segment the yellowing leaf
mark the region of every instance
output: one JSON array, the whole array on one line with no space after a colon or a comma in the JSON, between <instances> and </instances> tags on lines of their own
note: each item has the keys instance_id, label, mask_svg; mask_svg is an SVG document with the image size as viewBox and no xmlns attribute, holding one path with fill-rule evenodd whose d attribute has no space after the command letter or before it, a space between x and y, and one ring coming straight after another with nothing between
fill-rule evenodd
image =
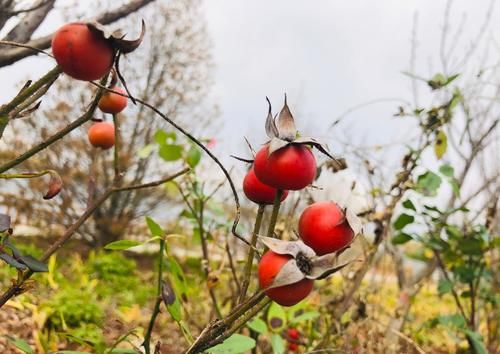
<instances>
[{"instance_id":1,"label":"yellowing leaf","mask_svg":"<svg viewBox=\"0 0 500 354\"><path fill-rule=\"evenodd\" d=\"M444 131L440 130L437 135L436 138L435 147L434 145L435 154L438 159L441 159L447 149L447 137Z\"/></svg>"}]
</instances>

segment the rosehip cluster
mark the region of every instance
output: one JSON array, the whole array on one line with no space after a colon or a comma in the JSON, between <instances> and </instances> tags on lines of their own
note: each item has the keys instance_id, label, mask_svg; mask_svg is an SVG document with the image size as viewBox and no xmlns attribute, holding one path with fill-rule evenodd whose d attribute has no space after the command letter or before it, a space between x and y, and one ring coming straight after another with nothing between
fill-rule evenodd
<instances>
[{"instance_id":1,"label":"rosehip cluster","mask_svg":"<svg viewBox=\"0 0 500 354\"><path fill-rule=\"evenodd\" d=\"M77 80L90 81L99 79L109 72L120 54L126 54L136 49L142 41L145 29L144 21L142 25L142 31L140 37L135 40L125 40L119 31L109 34L101 24L93 22L77 22L64 25L55 33L52 39L52 48L53 54L60 68L64 73ZM89 141L93 146L108 149L112 147L115 141L113 124L102 122L93 125L88 132ZM102 112L114 114L121 112L127 106L127 98L112 92L105 92L97 104ZM124 94L124 90L116 86L116 78L114 75L110 86L111 90Z\"/></svg>"},{"instance_id":2,"label":"rosehip cluster","mask_svg":"<svg viewBox=\"0 0 500 354\"><path fill-rule=\"evenodd\" d=\"M288 350L291 351L297 351L299 345L300 333L297 329L293 328L288 328L286 332L286 337L288 344Z\"/></svg>"},{"instance_id":3,"label":"rosehip cluster","mask_svg":"<svg viewBox=\"0 0 500 354\"><path fill-rule=\"evenodd\" d=\"M339 254L348 247L361 228L357 217L349 210L340 208L336 203L327 201L312 204L306 208L300 216L298 231L301 240L289 242L267 237L259 238L270 250L263 255L258 266L259 285L272 300L283 306L292 306L307 297L312 290L314 279L322 279L345 266L337 264ZM245 177L243 184L244 193L251 200L262 205L273 204L280 190L282 202L288 194L288 190L300 190L311 184L316 176L316 160L312 152L312 146L332 158L325 147L314 139L298 136L293 117L287 104L285 96L285 103L277 119L272 117L270 102L265 131L271 140L257 152L251 168Z\"/></svg>"}]
</instances>

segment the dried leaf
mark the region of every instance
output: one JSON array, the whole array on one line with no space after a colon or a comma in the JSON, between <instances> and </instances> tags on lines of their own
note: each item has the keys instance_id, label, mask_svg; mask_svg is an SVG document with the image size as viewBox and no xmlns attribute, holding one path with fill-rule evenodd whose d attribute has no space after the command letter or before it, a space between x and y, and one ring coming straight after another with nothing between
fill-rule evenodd
<instances>
[{"instance_id":1,"label":"dried leaf","mask_svg":"<svg viewBox=\"0 0 500 354\"><path fill-rule=\"evenodd\" d=\"M11 222L11 218L9 215L0 213L0 232L4 232L8 230L10 228Z\"/></svg>"},{"instance_id":2,"label":"dried leaf","mask_svg":"<svg viewBox=\"0 0 500 354\"><path fill-rule=\"evenodd\" d=\"M314 250L305 244L301 240L295 241L286 241L268 237L260 236L259 240L274 252L279 254L286 255L290 255L295 258L300 253L309 258L316 256Z\"/></svg>"},{"instance_id":3,"label":"dried leaf","mask_svg":"<svg viewBox=\"0 0 500 354\"><path fill-rule=\"evenodd\" d=\"M296 138L293 142L295 144L307 144L311 145L315 147L321 152L330 158L334 160L338 160L329 153L327 145L322 143L311 137L298 137L300 138ZM341 162L339 162L338 167L342 166Z\"/></svg>"},{"instance_id":4,"label":"dried leaf","mask_svg":"<svg viewBox=\"0 0 500 354\"><path fill-rule=\"evenodd\" d=\"M299 268L294 258L292 258L286 263L285 263L273 280L271 284L267 289L293 284L300 281L306 277Z\"/></svg>"},{"instance_id":5,"label":"dried leaf","mask_svg":"<svg viewBox=\"0 0 500 354\"><path fill-rule=\"evenodd\" d=\"M46 193L43 197L43 199L47 199L45 200L51 199L54 197L61 191L63 184L62 180L60 176L57 172L53 170L49 170L48 172L50 175L49 185L48 189Z\"/></svg>"},{"instance_id":6,"label":"dried leaf","mask_svg":"<svg viewBox=\"0 0 500 354\"><path fill-rule=\"evenodd\" d=\"M277 127L279 134L279 138L291 142L295 139L297 134L297 130L295 124L294 119L289 108L287 104L287 99L285 94L284 106L283 107L279 114L277 123Z\"/></svg>"},{"instance_id":7,"label":"dried leaf","mask_svg":"<svg viewBox=\"0 0 500 354\"><path fill-rule=\"evenodd\" d=\"M272 139L279 136L279 133L277 128L273 117L272 114L271 104L267 96L266 99L268 103L269 108L268 113L268 115L266 119L265 128L267 136Z\"/></svg>"}]
</instances>

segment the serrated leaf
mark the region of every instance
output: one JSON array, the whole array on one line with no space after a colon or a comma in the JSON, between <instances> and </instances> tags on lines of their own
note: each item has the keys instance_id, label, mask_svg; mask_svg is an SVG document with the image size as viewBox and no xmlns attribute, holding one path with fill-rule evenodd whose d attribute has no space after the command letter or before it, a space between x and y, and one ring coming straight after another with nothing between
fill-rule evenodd
<instances>
[{"instance_id":1,"label":"serrated leaf","mask_svg":"<svg viewBox=\"0 0 500 354\"><path fill-rule=\"evenodd\" d=\"M261 319L259 318L255 318L253 319L247 323L247 326L254 331L260 334L264 334L267 333L267 326L265 322Z\"/></svg>"},{"instance_id":2,"label":"serrated leaf","mask_svg":"<svg viewBox=\"0 0 500 354\"><path fill-rule=\"evenodd\" d=\"M279 335L277 334L273 334L271 337L271 344L273 351L274 354L283 354L285 351L285 342L283 338Z\"/></svg>"},{"instance_id":3,"label":"serrated leaf","mask_svg":"<svg viewBox=\"0 0 500 354\"><path fill-rule=\"evenodd\" d=\"M249 337L239 334L233 334L222 343L215 346L211 348L207 349L207 352L214 354L237 354L244 353L254 348L256 344L255 340Z\"/></svg>"},{"instance_id":4,"label":"serrated leaf","mask_svg":"<svg viewBox=\"0 0 500 354\"><path fill-rule=\"evenodd\" d=\"M202 154L200 150L200 149L193 145L188 151L187 153L186 160L187 164L192 168L196 167L200 161L201 159Z\"/></svg>"},{"instance_id":5,"label":"serrated leaf","mask_svg":"<svg viewBox=\"0 0 500 354\"><path fill-rule=\"evenodd\" d=\"M152 236L157 236L162 237L165 233L161 226L158 224L151 218L147 216L146 218L146 222Z\"/></svg>"},{"instance_id":6,"label":"serrated leaf","mask_svg":"<svg viewBox=\"0 0 500 354\"><path fill-rule=\"evenodd\" d=\"M413 239L414 238L410 235L405 233L399 233L399 234L392 238L391 240L392 244L397 245L404 244Z\"/></svg>"},{"instance_id":7,"label":"serrated leaf","mask_svg":"<svg viewBox=\"0 0 500 354\"><path fill-rule=\"evenodd\" d=\"M23 352L29 354L35 354L35 352L27 342L22 339L7 335L8 340L17 348Z\"/></svg>"},{"instance_id":8,"label":"serrated leaf","mask_svg":"<svg viewBox=\"0 0 500 354\"><path fill-rule=\"evenodd\" d=\"M407 209L409 209L415 211L416 211L416 209L413 203L410 199L408 199L402 203L403 207Z\"/></svg>"},{"instance_id":9,"label":"serrated leaf","mask_svg":"<svg viewBox=\"0 0 500 354\"><path fill-rule=\"evenodd\" d=\"M161 146L159 150L159 156L166 161L174 161L179 160L182 156L182 145L166 144L161 145Z\"/></svg>"},{"instance_id":10,"label":"serrated leaf","mask_svg":"<svg viewBox=\"0 0 500 354\"><path fill-rule=\"evenodd\" d=\"M447 149L447 137L444 131L440 130L437 135L434 147L435 154L438 160L442 158L442 157L445 153Z\"/></svg>"},{"instance_id":11,"label":"serrated leaf","mask_svg":"<svg viewBox=\"0 0 500 354\"><path fill-rule=\"evenodd\" d=\"M104 249L111 250L125 250L142 244L142 242L140 242L132 240L119 240L110 243L105 246Z\"/></svg>"},{"instance_id":12,"label":"serrated leaf","mask_svg":"<svg viewBox=\"0 0 500 354\"><path fill-rule=\"evenodd\" d=\"M287 319L286 318L286 313L282 306L274 302L272 302L269 308L267 315L267 320L268 326L273 332L280 333L286 326Z\"/></svg>"},{"instance_id":13,"label":"serrated leaf","mask_svg":"<svg viewBox=\"0 0 500 354\"><path fill-rule=\"evenodd\" d=\"M400 214L396 220L393 225L396 230L400 230L402 229L407 225L413 223L414 219L414 216L403 213L404 214Z\"/></svg>"}]
</instances>

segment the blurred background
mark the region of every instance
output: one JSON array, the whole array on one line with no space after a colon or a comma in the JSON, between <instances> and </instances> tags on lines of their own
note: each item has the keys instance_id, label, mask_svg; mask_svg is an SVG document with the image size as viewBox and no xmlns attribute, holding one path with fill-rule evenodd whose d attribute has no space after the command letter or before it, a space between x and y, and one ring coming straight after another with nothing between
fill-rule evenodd
<instances>
[{"instance_id":1,"label":"blurred background","mask_svg":"<svg viewBox=\"0 0 500 354\"><path fill-rule=\"evenodd\" d=\"M257 151L267 140L264 127L269 97L274 115L282 109L285 92L300 133L326 143L332 155L346 160L347 168L339 170L327 157L317 153L319 175L312 188L289 194L277 229L282 238L293 239L299 212L313 201L332 200L355 211L363 219L364 231L351 248L364 261L321 283L308 301L295 310L312 314L305 320L294 320L294 311L287 312L289 324L304 333L298 351L329 350L350 353L485 353L498 351L498 201L500 182L498 119L500 112L500 10L495 0L403 1L251 1L219 0L24 1L0 0L0 105L11 100L27 80L36 80L55 65L54 59L42 54L34 55L28 50L16 60L16 48L4 42L13 41L50 49L36 41L50 35L66 22L88 19L134 4L140 5L108 24L111 29L121 28L129 39L139 35L141 18L146 22L147 34L140 48L121 59L121 69L131 93L148 101L208 146L230 173L240 198L242 217L238 230L245 236L251 232L256 209L244 196L240 186L248 166L230 155L252 159L252 152L244 138ZM136 290L153 278L151 256L159 247L148 242L125 254L102 252L104 245L121 239L148 240L144 215L152 216L172 234L171 250L187 275L187 293L195 300L183 303L186 313L198 313L186 321L195 334L213 313L201 306L209 300L208 293L195 290L203 278L228 307L237 288L233 270L241 270L247 250L230 232L235 210L234 196L220 168L185 137L142 106L130 104L119 116L122 147L120 155L127 183L149 182L189 164L196 173L157 189L114 194L81 229L62 259L55 259L50 275L38 278L42 290L21 296L5 316L13 316L1 330L24 338L41 353L71 345L78 349L78 342L53 331L92 341L96 353L99 343L109 343L131 327L141 335L150 312L153 287ZM62 194L49 203L39 200L46 187L46 180L3 181L0 187L0 210L11 215L20 244L36 255L83 212L89 202L113 183L113 153L89 148L86 136L89 124L84 125L15 169L19 171L57 170L65 183ZM0 143L2 165L55 133L82 115L95 89L89 84L63 76L51 87L37 111L8 123ZM284 352L290 341L271 326L257 341L259 353ZM164 339L165 353L182 352L186 346L165 335L169 330L181 335L174 322L165 315L155 335ZM66 303L75 293L87 295L88 312L96 315L88 318ZM200 203L200 189L207 198L207 220L200 220L191 207ZM209 276L201 270L202 245L207 242L211 253ZM15 274L4 266L4 285ZM37 26L33 24L39 9L45 10ZM0 349L12 348L0 338ZM116 322L106 323L105 312ZM112 119L101 112L95 118ZM24 329L11 323L29 323ZM130 341L138 348L138 338Z\"/></svg>"}]
</instances>

